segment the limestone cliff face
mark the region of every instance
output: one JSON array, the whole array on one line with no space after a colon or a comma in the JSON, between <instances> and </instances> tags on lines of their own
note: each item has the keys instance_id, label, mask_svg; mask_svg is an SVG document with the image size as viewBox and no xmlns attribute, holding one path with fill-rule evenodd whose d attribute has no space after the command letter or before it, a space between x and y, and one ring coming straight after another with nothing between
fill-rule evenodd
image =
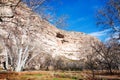
<instances>
[{"instance_id":1,"label":"limestone cliff face","mask_svg":"<svg viewBox=\"0 0 120 80\"><path fill-rule=\"evenodd\" d=\"M31 31L31 33L35 34L34 39L35 39L33 43L36 45L39 50L37 51L41 52L40 51L41 46L44 52L45 53L50 54L54 57L59 56L63 56L70 59L77 60L85 58L86 56L87 55L92 53L92 49L91 45L93 45L97 42L99 42L100 41L96 38L92 36L88 35L84 33L78 32L71 32L65 31L58 29L54 26L45 20L44 20L39 16L35 13L23 3L21 3L15 8L14 13L14 17L12 18L0 18L4 21L2 22L0 22L0 25L5 24L7 28L8 27L11 26L13 27L16 26L9 22L16 22L18 21L20 23L23 25L28 24L27 22L29 21L29 28ZM4 36L8 33L5 31L0 27L0 35L2 36ZM6 21L8 22L3 22ZM17 18L17 21L16 20Z\"/></svg>"}]
</instances>

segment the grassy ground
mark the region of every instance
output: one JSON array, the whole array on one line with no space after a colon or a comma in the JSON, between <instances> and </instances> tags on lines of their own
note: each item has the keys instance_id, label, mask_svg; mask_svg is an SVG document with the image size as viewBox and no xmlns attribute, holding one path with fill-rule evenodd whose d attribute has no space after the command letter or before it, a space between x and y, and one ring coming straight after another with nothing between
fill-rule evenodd
<instances>
[{"instance_id":1,"label":"grassy ground","mask_svg":"<svg viewBox=\"0 0 120 80\"><path fill-rule=\"evenodd\" d=\"M0 80L94 80L92 79L91 79L91 75L89 71L81 71L83 72L79 71L63 71L65 72L61 71L27 71L18 73L14 72L0 72ZM96 80L120 80L120 76L119 75L109 76L111 75L104 76L106 75L96 75L97 79L93 79Z\"/></svg>"},{"instance_id":2,"label":"grassy ground","mask_svg":"<svg viewBox=\"0 0 120 80\"><path fill-rule=\"evenodd\" d=\"M0 77L1 79L14 80L78 80L82 79L83 80L83 76L82 76L81 72L66 72L56 71L58 72L52 71L29 71L25 72L18 73L12 72L2 72L0 73Z\"/></svg>"}]
</instances>

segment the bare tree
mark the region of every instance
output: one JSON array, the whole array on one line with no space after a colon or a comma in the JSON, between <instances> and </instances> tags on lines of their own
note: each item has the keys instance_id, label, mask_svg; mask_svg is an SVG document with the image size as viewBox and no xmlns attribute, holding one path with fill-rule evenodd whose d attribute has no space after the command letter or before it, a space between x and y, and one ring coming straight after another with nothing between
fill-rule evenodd
<instances>
[{"instance_id":1,"label":"bare tree","mask_svg":"<svg viewBox=\"0 0 120 80\"><path fill-rule=\"evenodd\" d=\"M9 68L9 64L11 66L13 70L17 71L21 71L24 67L27 61L31 60L32 58L36 56L36 54L30 58L29 57L30 53L34 48L35 47L32 43L34 40L33 36L36 36L32 34L30 28L29 30L30 26L30 17L31 17L30 15L26 21L26 24L22 24L22 23L18 18L14 17L14 18L12 16L14 15L14 11L10 5L7 5L10 1L12 4L11 5L13 5L15 1L16 2L14 7L16 7L19 3L22 0L17 0L12 2L11 1L13 0L5 2L3 2L7 0L2 0L2 2L0 4L1 5L0 8L0 15L1 13L0 17L4 20L1 22L0 23L0 29L4 34L5 32L5 35L1 34L0 33L0 37L2 41L4 48L5 61L5 64L4 65L7 70ZM12 18L15 19L13 21ZM32 30L33 32L35 31L33 30Z\"/></svg>"},{"instance_id":2,"label":"bare tree","mask_svg":"<svg viewBox=\"0 0 120 80\"><path fill-rule=\"evenodd\" d=\"M89 54L87 57L87 59L85 63L85 68L91 70L92 74L92 77L94 80L95 76L95 70L97 69L98 65L96 59L97 61L97 55L94 49L92 50L92 54Z\"/></svg>"},{"instance_id":3,"label":"bare tree","mask_svg":"<svg viewBox=\"0 0 120 80\"><path fill-rule=\"evenodd\" d=\"M114 35L114 32L117 36L117 40L118 38L120 41L120 0L108 0L108 1L105 6L101 9L98 10L97 17L97 25L103 26L104 29L108 29L111 30L111 31Z\"/></svg>"},{"instance_id":4,"label":"bare tree","mask_svg":"<svg viewBox=\"0 0 120 80\"><path fill-rule=\"evenodd\" d=\"M96 44L96 46L92 46L92 47L95 51L96 55L97 54L96 58L97 56L97 60L96 60L99 65L102 65L102 68L109 71L110 75L111 74L113 73L113 69L116 69L119 65L119 60L120 62L119 56L120 56L119 52L119 48L117 44L115 43L117 42L110 41L105 44Z\"/></svg>"},{"instance_id":5,"label":"bare tree","mask_svg":"<svg viewBox=\"0 0 120 80\"><path fill-rule=\"evenodd\" d=\"M5 23L4 21L4 25L0 26L3 27L4 31L6 31L7 35L5 38L5 36L1 36L2 40L3 40L3 44L6 54L6 67L8 70L8 65L10 65L13 69L13 70L17 71L17 72L22 70L24 67L26 63L27 60L28 62L28 58L31 53L30 53L34 48L35 47L34 44L31 43L34 41L32 37L33 36L30 32L29 27L30 22L28 18L27 24L23 26L23 24L22 26L20 22L13 23L9 22L7 22L8 25L10 23L11 25L15 25L13 26L6 27L6 21ZM33 57L35 57L36 54L35 53Z\"/></svg>"},{"instance_id":6,"label":"bare tree","mask_svg":"<svg viewBox=\"0 0 120 80\"><path fill-rule=\"evenodd\" d=\"M54 2L58 4L61 2L57 0L21 0L24 2L34 11L40 15L41 17L54 25L59 28L63 28L68 27L68 21L67 23L68 17L68 15L62 15L58 16L56 13L55 9L52 7L54 6L48 5L52 2Z\"/></svg>"}]
</instances>

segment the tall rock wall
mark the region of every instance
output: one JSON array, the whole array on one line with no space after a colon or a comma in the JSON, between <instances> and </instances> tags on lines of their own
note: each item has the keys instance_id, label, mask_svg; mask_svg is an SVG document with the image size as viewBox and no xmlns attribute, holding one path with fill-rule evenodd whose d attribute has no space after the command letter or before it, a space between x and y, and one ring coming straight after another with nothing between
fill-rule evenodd
<instances>
[{"instance_id":1,"label":"tall rock wall","mask_svg":"<svg viewBox=\"0 0 120 80\"><path fill-rule=\"evenodd\" d=\"M0 23L1 26L0 27L0 36L5 36L9 33L2 28L4 27L1 27L3 24L6 27L10 27L12 28L16 26L16 25L13 24L13 22L19 23L24 26L25 24L29 24L29 29L31 33L35 35L33 38L34 38L33 44L34 43L37 47L39 49L37 49L40 54L41 50L42 47L42 54L44 51L44 53L52 55L54 57L58 56L62 56L67 58L75 60L84 59L87 55L92 53L92 49L91 45L93 45L97 42L99 42L100 41L96 38L92 36L88 35L84 33L78 32L70 32L58 29L47 21L42 19L40 16L35 13L23 3L22 2L15 8L14 12L14 16L11 18L4 17L0 18L3 20Z\"/></svg>"}]
</instances>

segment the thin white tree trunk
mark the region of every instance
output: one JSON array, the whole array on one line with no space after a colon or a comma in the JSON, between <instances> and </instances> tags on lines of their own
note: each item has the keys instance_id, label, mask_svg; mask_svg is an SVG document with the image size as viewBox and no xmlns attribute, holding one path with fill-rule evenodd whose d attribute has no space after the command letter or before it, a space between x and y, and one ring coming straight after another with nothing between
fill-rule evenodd
<instances>
[{"instance_id":1,"label":"thin white tree trunk","mask_svg":"<svg viewBox=\"0 0 120 80\"><path fill-rule=\"evenodd\" d=\"M6 62L5 60L6 65L5 63L6 69L8 69L8 55L7 48L5 48L5 51L6 55L5 53L6 57Z\"/></svg>"}]
</instances>

